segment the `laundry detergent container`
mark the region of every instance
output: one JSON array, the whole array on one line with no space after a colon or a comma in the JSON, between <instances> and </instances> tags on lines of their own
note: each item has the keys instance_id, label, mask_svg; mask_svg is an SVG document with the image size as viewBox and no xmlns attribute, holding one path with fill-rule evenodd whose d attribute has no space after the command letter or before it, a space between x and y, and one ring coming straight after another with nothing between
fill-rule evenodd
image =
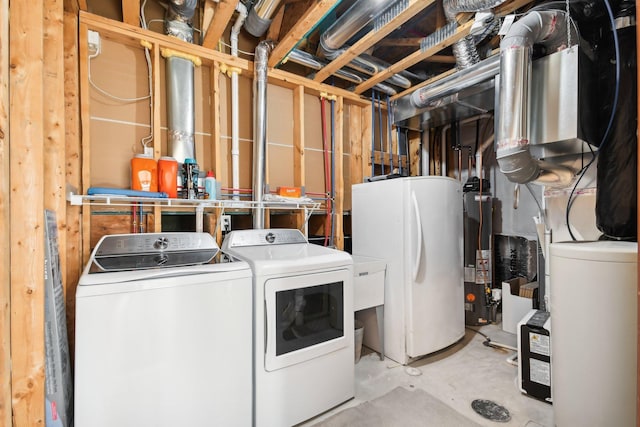
<instances>
[{"instance_id":1,"label":"laundry detergent container","mask_svg":"<svg viewBox=\"0 0 640 427\"><path fill-rule=\"evenodd\" d=\"M551 369L554 422L557 427L588 426L636 426L637 329L637 242L590 242L555 243L550 245L551 319L552 332L551 353Z\"/></svg>"}]
</instances>

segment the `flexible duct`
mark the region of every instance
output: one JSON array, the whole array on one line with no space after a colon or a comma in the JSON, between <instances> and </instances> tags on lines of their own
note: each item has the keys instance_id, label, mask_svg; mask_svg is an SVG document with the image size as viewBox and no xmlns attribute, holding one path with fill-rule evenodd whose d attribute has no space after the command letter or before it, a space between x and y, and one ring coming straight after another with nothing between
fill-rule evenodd
<instances>
[{"instance_id":1,"label":"flexible duct","mask_svg":"<svg viewBox=\"0 0 640 427\"><path fill-rule=\"evenodd\" d=\"M506 0L445 0L443 4L445 15L449 23L456 22L456 14L463 12L477 12L491 9L502 4ZM475 37L472 34L453 44L453 52L456 59L458 69L466 69L479 62L480 60L476 47Z\"/></svg>"},{"instance_id":2,"label":"flexible duct","mask_svg":"<svg viewBox=\"0 0 640 427\"><path fill-rule=\"evenodd\" d=\"M271 18L280 3L280 0L259 0L253 7L244 23L244 27L249 33L255 37L260 37L265 34L271 23Z\"/></svg>"},{"instance_id":3,"label":"flexible duct","mask_svg":"<svg viewBox=\"0 0 640 427\"><path fill-rule=\"evenodd\" d=\"M184 163L185 158L196 158L194 141L195 125L194 64L191 60L178 57L171 56L166 58L167 110L167 124L168 130L167 137L169 152L180 163ZM192 19L195 11L197 0L172 0L166 13L165 20L165 33L169 35L190 43L193 41Z\"/></svg>"},{"instance_id":4,"label":"flexible duct","mask_svg":"<svg viewBox=\"0 0 640 427\"><path fill-rule=\"evenodd\" d=\"M528 14L513 24L500 44L500 87L498 115L498 132L496 156L501 171L512 182L525 183L537 180L546 185L567 185L573 177L572 172L565 168L537 161L530 155L528 135L528 107L531 81L532 53L534 43L547 44L557 43L558 39L566 36L566 22L564 13L559 11L536 11Z\"/></svg>"},{"instance_id":5,"label":"flexible duct","mask_svg":"<svg viewBox=\"0 0 640 427\"><path fill-rule=\"evenodd\" d=\"M259 43L255 49L253 94L254 98L254 108L253 115L254 119L253 152L253 200L258 203L254 210L253 225L253 229L264 229L265 210L262 205L262 201L264 193L265 165L267 114L267 81L268 59L271 52L274 46L273 42L269 40L264 40Z\"/></svg>"}]
</instances>

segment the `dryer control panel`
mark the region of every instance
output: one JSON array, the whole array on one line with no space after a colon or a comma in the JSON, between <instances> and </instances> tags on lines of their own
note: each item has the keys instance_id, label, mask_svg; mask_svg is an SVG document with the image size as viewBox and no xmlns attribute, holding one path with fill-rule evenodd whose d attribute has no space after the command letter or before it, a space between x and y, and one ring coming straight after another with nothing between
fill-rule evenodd
<instances>
[{"instance_id":1,"label":"dryer control panel","mask_svg":"<svg viewBox=\"0 0 640 427\"><path fill-rule=\"evenodd\" d=\"M222 250L233 248L255 246L293 244L308 243L307 239L300 230L294 229L253 229L251 230L238 230L230 232L226 237L223 243Z\"/></svg>"}]
</instances>

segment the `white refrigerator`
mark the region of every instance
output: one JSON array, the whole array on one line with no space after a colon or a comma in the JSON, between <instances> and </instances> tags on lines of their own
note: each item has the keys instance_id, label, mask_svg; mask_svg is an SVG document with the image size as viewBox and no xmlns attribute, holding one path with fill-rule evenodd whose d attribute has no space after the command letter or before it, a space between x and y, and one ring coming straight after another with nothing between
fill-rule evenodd
<instances>
[{"instance_id":1,"label":"white refrigerator","mask_svg":"<svg viewBox=\"0 0 640 427\"><path fill-rule=\"evenodd\" d=\"M463 208L462 183L451 178L436 176L422 176L392 179L352 185L352 253L358 255L384 259L387 263L387 275L385 283L384 322L384 351L386 356L402 364L407 364L413 359L442 349L458 341L465 334L464 317L463 250Z\"/></svg>"}]
</instances>

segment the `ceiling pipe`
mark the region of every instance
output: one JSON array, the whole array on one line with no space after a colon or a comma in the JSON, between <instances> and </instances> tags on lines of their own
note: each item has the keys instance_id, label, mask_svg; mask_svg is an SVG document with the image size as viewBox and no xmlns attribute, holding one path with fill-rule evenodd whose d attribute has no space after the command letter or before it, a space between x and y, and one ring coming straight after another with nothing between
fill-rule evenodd
<instances>
[{"instance_id":1,"label":"ceiling pipe","mask_svg":"<svg viewBox=\"0 0 640 427\"><path fill-rule=\"evenodd\" d=\"M280 0L259 0L250 11L248 16L244 23L244 27L249 33L255 37L260 37L264 35L272 22L271 18L280 4Z\"/></svg>"},{"instance_id":2,"label":"ceiling pipe","mask_svg":"<svg viewBox=\"0 0 640 427\"><path fill-rule=\"evenodd\" d=\"M464 12L476 12L488 10L497 7L506 1L504 0L444 0L443 6L446 18L449 23L456 22L456 14ZM454 44L452 48L456 61L458 69L465 69L470 67L480 61L479 55L476 48L476 41L474 35L469 35ZM487 24L493 28L495 23L491 19ZM487 32L483 30L478 30L482 33Z\"/></svg>"},{"instance_id":3,"label":"ceiling pipe","mask_svg":"<svg viewBox=\"0 0 640 427\"><path fill-rule=\"evenodd\" d=\"M169 152L180 163L184 163L185 158L196 158L194 137L195 127L194 64L191 60L175 56L167 56L166 61L167 109L167 137ZM193 32L192 21L195 11L197 0L172 0L166 13L164 24L166 34L190 43L193 43Z\"/></svg>"},{"instance_id":4,"label":"ceiling pipe","mask_svg":"<svg viewBox=\"0 0 640 427\"><path fill-rule=\"evenodd\" d=\"M534 159L529 150L529 139L528 107L530 94L533 44L551 45L557 44L558 40L566 37L567 23L563 11L535 11L529 13L513 24L501 42L500 51L500 84L496 156L501 172L511 181L517 183L526 183L534 181L549 186L567 186L573 177L573 172L567 168L551 164Z\"/></svg>"},{"instance_id":5,"label":"ceiling pipe","mask_svg":"<svg viewBox=\"0 0 640 427\"><path fill-rule=\"evenodd\" d=\"M304 51L297 49L293 49L288 56L286 60L317 70L321 69L328 63ZM362 83L366 79L357 73L343 68L336 71L335 75L345 80L358 84ZM380 91L391 96L397 94L397 91L392 87L383 83L378 83L374 87Z\"/></svg>"},{"instance_id":6,"label":"ceiling pipe","mask_svg":"<svg viewBox=\"0 0 640 427\"><path fill-rule=\"evenodd\" d=\"M254 109L253 113L254 121L253 150L253 201L258 203L254 209L253 222L253 229L264 229L265 221L265 209L262 204L265 189L266 159L265 155L266 151L267 137L266 131L267 125L267 82L268 60L270 54L274 47L274 43L269 40L264 40L259 43L255 49L253 93L254 99Z\"/></svg>"}]
</instances>

